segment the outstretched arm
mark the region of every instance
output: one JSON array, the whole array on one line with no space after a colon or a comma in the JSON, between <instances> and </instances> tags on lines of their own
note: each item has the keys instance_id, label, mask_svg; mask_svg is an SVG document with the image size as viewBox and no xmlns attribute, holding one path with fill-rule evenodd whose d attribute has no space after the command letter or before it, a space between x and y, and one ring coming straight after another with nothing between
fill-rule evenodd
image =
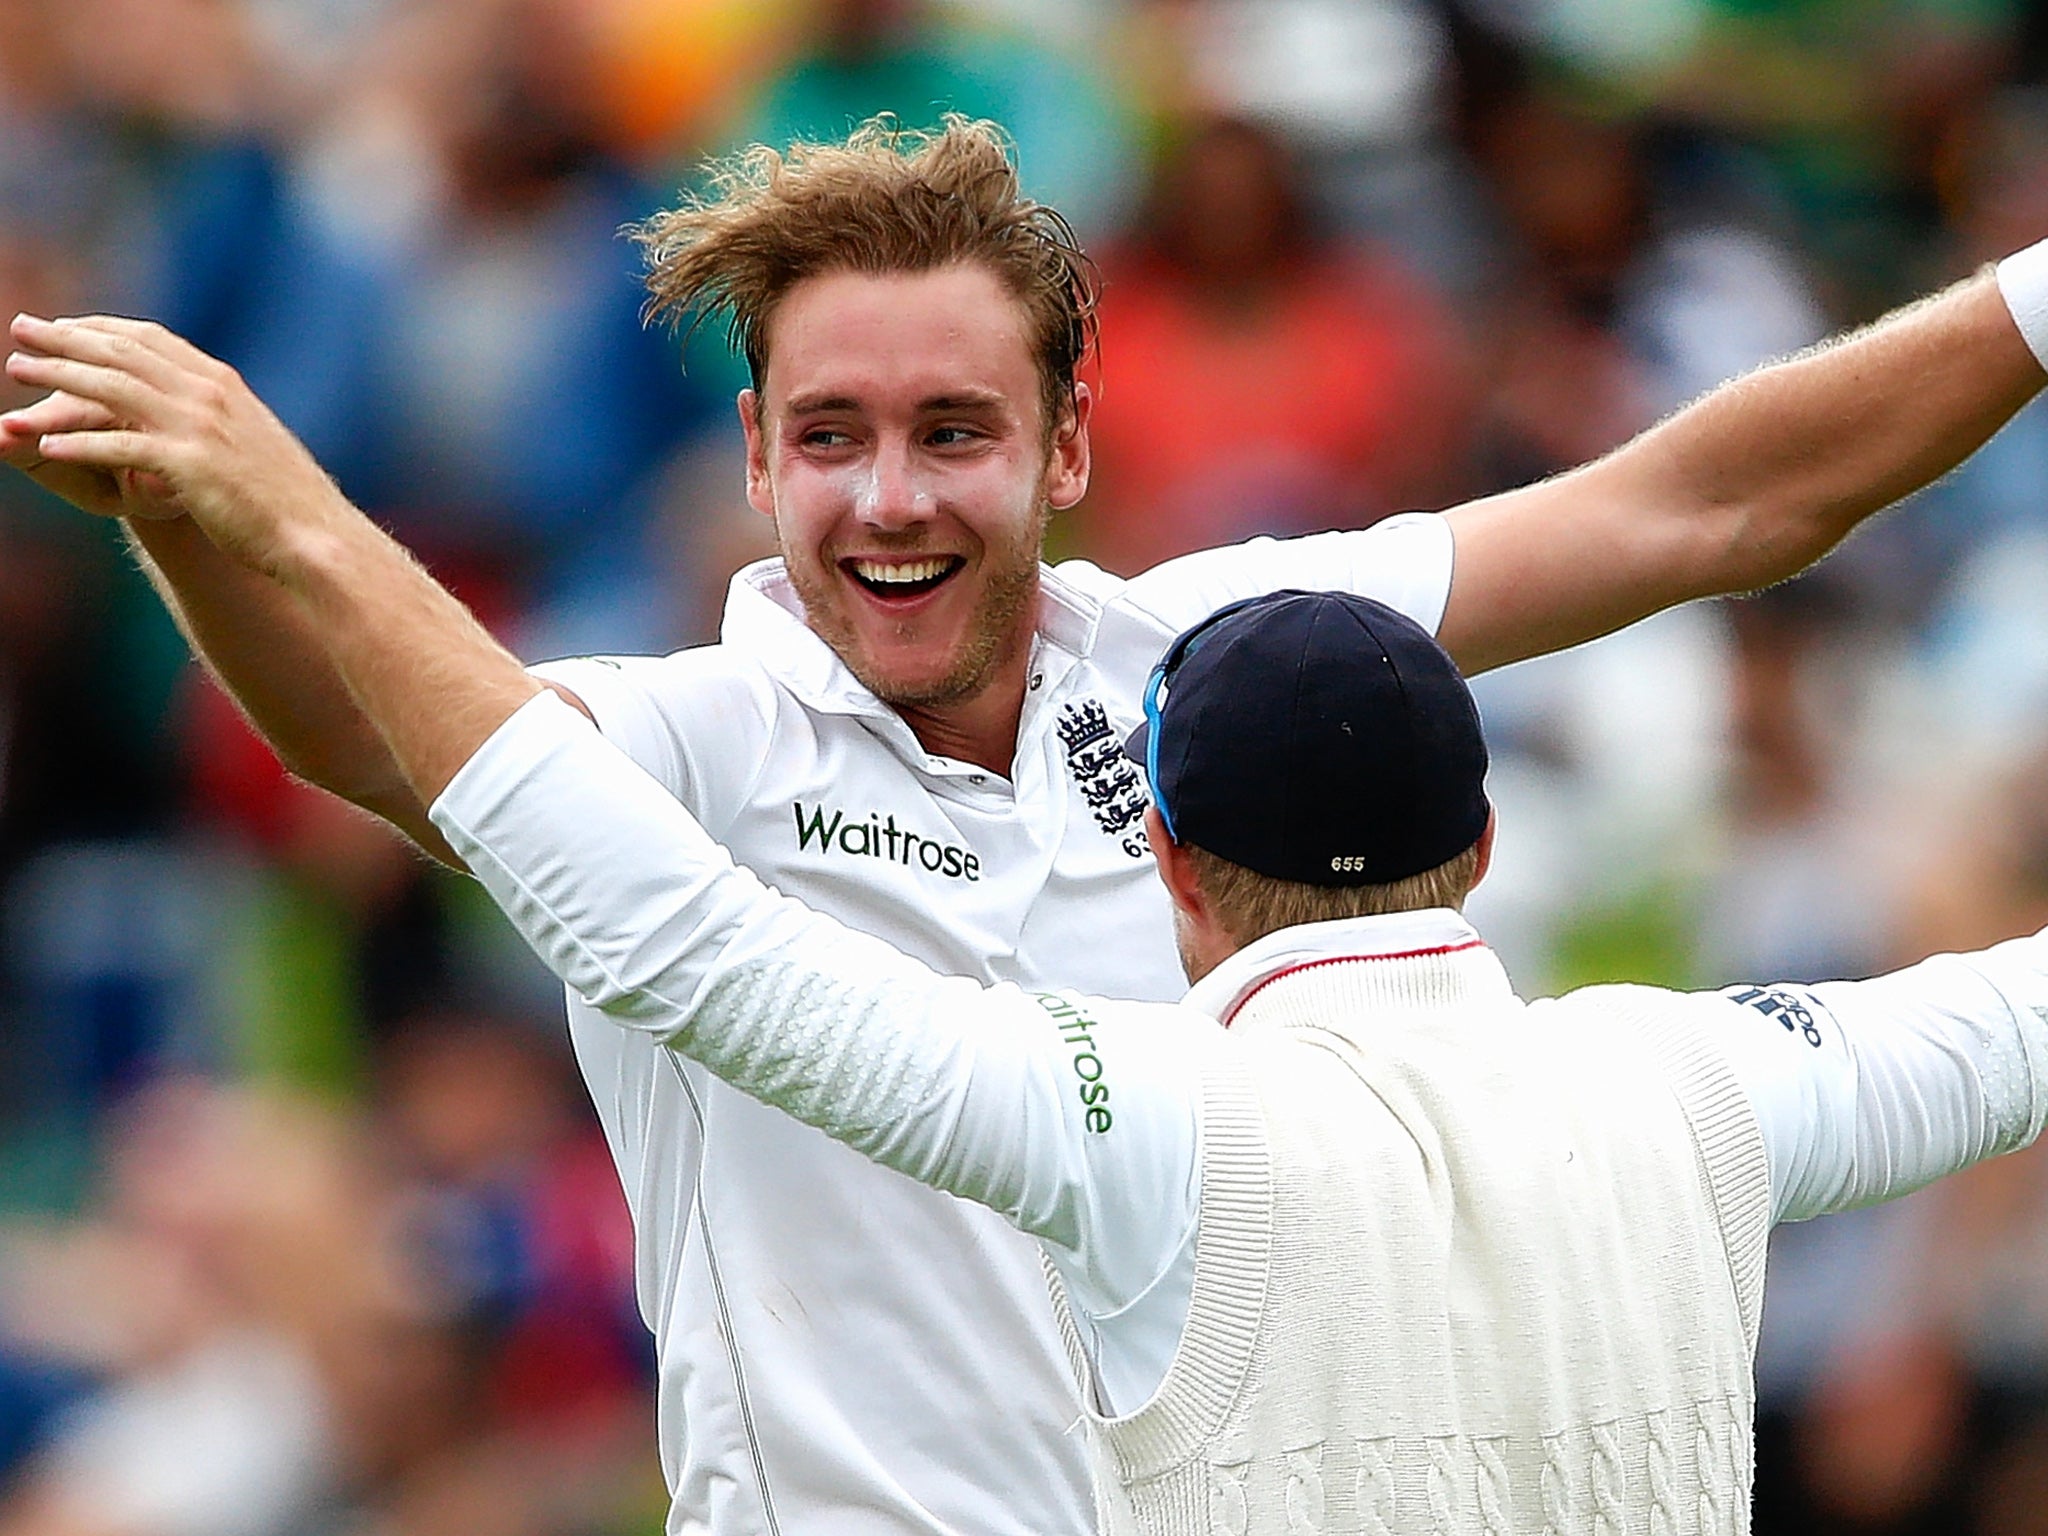
<instances>
[{"instance_id":1,"label":"outstretched arm","mask_svg":"<svg viewBox=\"0 0 2048 1536\"><path fill-rule=\"evenodd\" d=\"M1456 569L1439 637L1468 672L1579 644L1690 598L1758 588L1792 576L1833 547L1861 520L1949 471L1981 445L2048 381L2015 319L2048 284L2040 246L2001 267L2014 309L1989 270L1843 339L1724 385L1604 458L1553 479L1451 510Z\"/></svg>"},{"instance_id":2,"label":"outstretched arm","mask_svg":"<svg viewBox=\"0 0 2048 1536\"><path fill-rule=\"evenodd\" d=\"M1968 1165L2032 1143L2048 1119L2048 934L2037 934L1970 954L1937 956L1900 971L1864 981L1738 986L1695 999L1759 1118L1770 1166L1774 1220L1797 1220L1898 1197Z\"/></svg>"}]
</instances>

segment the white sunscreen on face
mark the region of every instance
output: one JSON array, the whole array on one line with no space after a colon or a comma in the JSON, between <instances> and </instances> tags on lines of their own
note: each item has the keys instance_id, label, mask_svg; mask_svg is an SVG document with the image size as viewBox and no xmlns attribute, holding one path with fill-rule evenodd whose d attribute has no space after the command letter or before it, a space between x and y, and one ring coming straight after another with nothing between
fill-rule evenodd
<instances>
[{"instance_id":1,"label":"white sunscreen on face","mask_svg":"<svg viewBox=\"0 0 2048 1536\"><path fill-rule=\"evenodd\" d=\"M849 468L845 473L843 488L856 516L862 521L872 523L880 520L884 509L883 482L879 464L872 460L862 466ZM933 484L932 470L922 465L913 465L908 472L909 515L917 519L928 519L936 514L941 501Z\"/></svg>"},{"instance_id":2,"label":"white sunscreen on face","mask_svg":"<svg viewBox=\"0 0 2048 1536\"><path fill-rule=\"evenodd\" d=\"M881 508L882 488L879 467L871 457L836 466L831 480L839 503L850 510L856 520L873 524Z\"/></svg>"}]
</instances>

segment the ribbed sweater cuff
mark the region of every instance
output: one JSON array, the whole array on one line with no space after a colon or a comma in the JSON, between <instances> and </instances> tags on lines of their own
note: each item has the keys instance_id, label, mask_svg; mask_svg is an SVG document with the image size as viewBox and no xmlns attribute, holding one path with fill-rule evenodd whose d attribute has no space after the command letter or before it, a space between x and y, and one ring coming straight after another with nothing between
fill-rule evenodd
<instances>
[{"instance_id":1,"label":"ribbed sweater cuff","mask_svg":"<svg viewBox=\"0 0 2048 1536\"><path fill-rule=\"evenodd\" d=\"M1210 1071L1204 1083L1202 1227L1188 1319L1162 1389L1147 1405L1117 1424L1111 1444L1124 1482L1140 1482L1187 1463L1219 1432L1241 1391L1264 1314L1270 1264L1272 1199L1270 1158L1261 1107L1252 1085L1225 1060Z\"/></svg>"}]
</instances>

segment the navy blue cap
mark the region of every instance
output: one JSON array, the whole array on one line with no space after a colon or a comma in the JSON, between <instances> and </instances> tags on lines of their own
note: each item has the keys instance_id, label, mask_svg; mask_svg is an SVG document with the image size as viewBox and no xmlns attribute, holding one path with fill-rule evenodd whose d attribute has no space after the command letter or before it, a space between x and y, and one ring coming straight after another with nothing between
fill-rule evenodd
<instances>
[{"instance_id":1,"label":"navy blue cap","mask_svg":"<svg viewBox=\"0 0 2048 1536\"><path fill-rule=\"evenodd\" d=\"M1386 884L1439 867L1478 842L1490 814L1483 789L1488 760L1475 704L1455 664L1427 632L1385 604L1351 594L1282 591L1228 606L1179 636L1153 673L1145 695L1145 721L1126 743L1126 753L1144 766L1154 799L1172 837L1269 877L1322 886Z\"/></svg>"}]
</instances>

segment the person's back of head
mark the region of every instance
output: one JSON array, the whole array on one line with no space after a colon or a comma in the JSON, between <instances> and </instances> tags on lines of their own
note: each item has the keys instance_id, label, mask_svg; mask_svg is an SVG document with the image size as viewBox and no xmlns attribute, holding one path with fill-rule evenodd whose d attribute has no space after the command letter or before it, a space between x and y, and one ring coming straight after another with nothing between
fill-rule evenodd
<instances>
[{"instance_id":1,"label":"person's back of head","mask_svg":"<svg viewBox=\"0 0 2048 1536\"><path fill-rule=\"evenodd\" d=\"M1498 960L1465 924L1433 912L1413 919L1277 936L1225 968L1188 1006L1228 1026L1200 1038L1200 1203L1191 1289L1174 1362L1146 1401L1098 1424L1141 1531L1183 1531L1183 1513L1235 1504L1254 1533L1287 1529L1305 1444L1332 1490L1332 1528L1559 1529L1597 1505L1619 1530L1741 1528L1770 1184L1757 1129L1693 999L1648 988L1592 989L1535 1007L1518 1000ZM1157 793L1148 822L1193 975L1280 924L1458 903L1489 846L1485 750L1474 703L1451 661L1422 629L1381 605L1339 594L1286 593L1238 606L1182 635L1155 673L1131 743ZM1622 1251L1655 1255L1654 1267L1615 1265Z\"/></svg>"},{"instance_id":2,"label":"person's back of head","mask_svg":"<svg viewBox=\"0 0 2048 1536\"><path fill-rule=\"evenodd\" d=\"M1154 799L1154 847L1182 918L1184 958L1196 976L1226 954L1280 929L1307 923L1438 907L1458 908L1485 870L1491 814L1484 791L1487 756L1476 707L1454 663L1428 633L1389 606L1350 594L1288 591L1231 605L1181 635L1155 670L1146 694L1146 719L1125 749L1144 766Z\"/></svg>"},{"instance_id":3,"label":"person's back of head","mask_svg":"<svg viewBox=\"0 0 2048 1536\"><path fill-rule=\"evenodd\" d=\"M916 274L965 263L980 265L995 275L1021 307L1040 376L1044 434L1049 437L1073 413L1076 375L1095 334L1096 271L1060 213L1023 195L1006 136L996 124L952 115L934 130L907 130L887 118L871 119L842 142L751 147L710 167L709 191L648 220L635 232L648 264L649 316L692 322L719 311L729 315L733 342L746 358L758 394L769 364L769 327L778 306L794 287L812 277L843 271L872 275Z\"/></svg>"}]
</instances>

